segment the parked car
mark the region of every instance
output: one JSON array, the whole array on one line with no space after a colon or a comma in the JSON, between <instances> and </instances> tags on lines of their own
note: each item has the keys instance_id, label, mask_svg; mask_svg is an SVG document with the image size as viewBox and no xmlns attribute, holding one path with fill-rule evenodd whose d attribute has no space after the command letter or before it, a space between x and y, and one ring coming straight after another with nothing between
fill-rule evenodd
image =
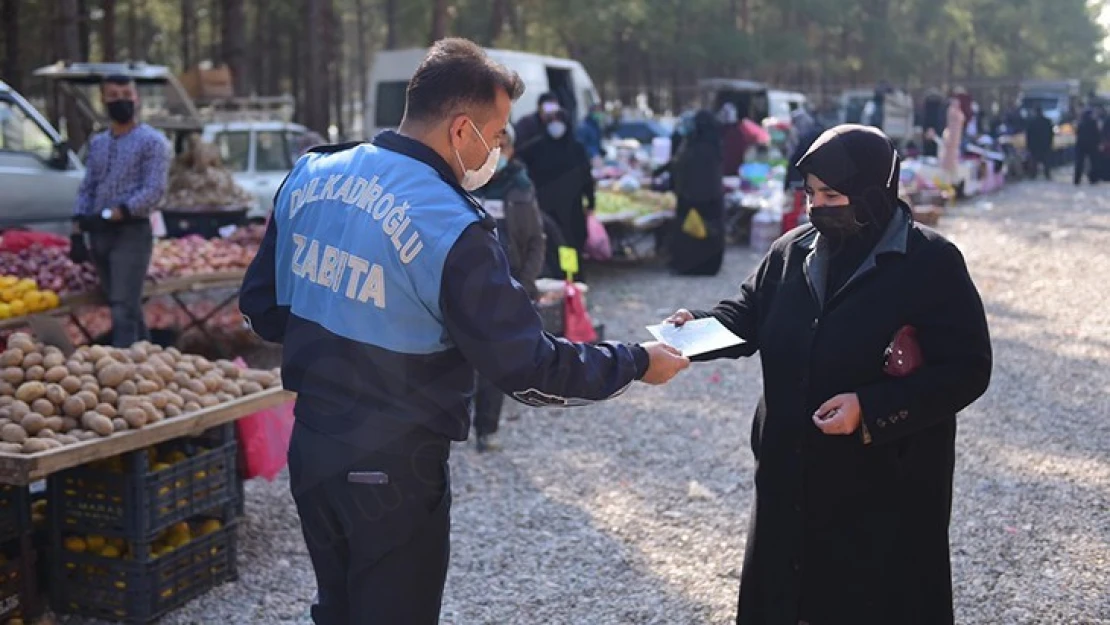
<instances>
[{"instance_id":1,"label":"parked car","mask_svg":"<svg viewBox=\"0 0 1110 625\"><path fill-rule=\"evenodd\" d=\"M84 174L84 168L57 131L27 100L5 83L0 80L0 230L13 227L22 227L68 234L79 186Z\"/></svg>"}]
</instances>

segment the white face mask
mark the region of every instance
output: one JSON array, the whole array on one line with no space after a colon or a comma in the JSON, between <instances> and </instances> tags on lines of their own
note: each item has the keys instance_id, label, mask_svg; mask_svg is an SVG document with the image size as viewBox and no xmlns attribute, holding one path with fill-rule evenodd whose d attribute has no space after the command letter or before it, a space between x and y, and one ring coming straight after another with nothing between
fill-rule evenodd
<instances>
[{"instance_id":1,"label":"white face mask","mask_svg":"<svg viewBox=\"0 0 1110 625\"><path fill-rule=\"evenodd\" d=\"M566 133L566 124L561 121L556 120L551 122L547 125L547 129L550 136L555 139L560 139Z\"/></svg>"},{"instance_id":2,"label":"white face mask","mask_svg":"<svg viewBox=\"0 0 1110 625\"><path fill-rule=\"evenodd\" d=\"M456 147L455 151L457 160L464 173L460 185L467 191L473 191L487 184L495 173L500 155L500 145L491 150L472 120L468 120L471 126L487 150L487 157L483 164L476 170L467 170Z\"/></svg>"}]
</instances>

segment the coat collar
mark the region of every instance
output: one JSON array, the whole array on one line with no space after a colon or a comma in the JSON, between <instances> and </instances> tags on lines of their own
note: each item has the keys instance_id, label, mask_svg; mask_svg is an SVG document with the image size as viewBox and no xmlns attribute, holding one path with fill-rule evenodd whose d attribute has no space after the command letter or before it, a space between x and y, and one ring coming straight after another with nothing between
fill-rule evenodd
<instances>
[{"instance_id":1,"label":"coat collar","mask_svg":"<svg viewBox=\"0 0 1110 625\"><path fill-rule=\"evenodd\" d=\"M878 256L890 254L906 255L909 232L912 226L907 207L899 201L900 210L896 210L878 243L844 285L830 297L826 297L827 276L830 250L828 240L814 230L799 238L793 245L808 251L803 266L804 272L812 294L820 309L824 308L829 302L876 267Z\"/></svg>"},{"instance_id":2,"label":"coat collar","mask_svg":"<svg viewBox=\"0 0 1110 625\"><path fill-rule=\"evenodd\" d=\"M427 165L436 171L444 182L453 188L471 207L478 214L481 225L488 231L493 231L496 225L495 221L473 195L461 187L454 172L445 159L429 146L415 139L387 130L376 135L372 141L373 145L411 158Z\"/></svg>"}]
</instances>

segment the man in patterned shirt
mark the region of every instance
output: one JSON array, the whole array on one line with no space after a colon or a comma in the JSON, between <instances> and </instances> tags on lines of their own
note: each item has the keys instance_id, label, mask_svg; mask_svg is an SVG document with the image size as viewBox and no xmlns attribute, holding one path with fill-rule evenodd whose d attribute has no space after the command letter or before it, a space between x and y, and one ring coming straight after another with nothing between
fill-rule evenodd
<instances>
[{"instance_id":1,"label":"man in patterned shirt","mask_svg":"<svg viewBox=\"0 0 1110 625\"><path fill-rule=\"evenodd\" d=\"M110 305L112 322L112 344L120 348L150 337L143 316L141 295L153 248L153 235L149 217L166 190L168 169L172 155L170 143L160 132L136 119L138 95L134 82L127 76L108 76L101 84L102 101L111 120L110 128L93 136L89 143L86 175L79 190L75 214L75 231L89 234L91 258L96 267L104 294Z\"/></svg>"}]
</instances>

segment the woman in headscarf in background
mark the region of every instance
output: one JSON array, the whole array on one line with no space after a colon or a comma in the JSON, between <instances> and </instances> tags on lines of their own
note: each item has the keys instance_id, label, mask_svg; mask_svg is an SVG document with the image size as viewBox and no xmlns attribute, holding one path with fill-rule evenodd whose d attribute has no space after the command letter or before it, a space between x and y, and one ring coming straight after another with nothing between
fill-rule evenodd
<instances>
[{"instance_id":1,"label":"woman in headscarf in background","mask_svg":"<svg viewBox=\"0 0 1110 625\"><path fill-rule=\"evenodd\" d=\"M724 206L721 139L719 125L710 111L701 110L694 115L692 129L684 139L670 167L677 199L676 220L671 242L671 266L679 275L716 275L720 270L723 260L725 242L724 227Z\"/></svg>"},{"instance_id":2,"label":"woman in headscarf in background","mask_svg":"<svg viewBox=\"0 0 1110 625\"><path fill-rule=\"evenodd\" d=\"M781 237L735 296L706 311L679 310L666 321L677 324L712 316L745 342L739 346L695 357L691 360L761 355L764 389L752 424L751 447L756 459L755 494L742 573L737 624L745 625L945 625L954 623L948 537L955 455L956 414L985 393L991 373L992 353L983 306L958 249L938 233L914 223L910 209L898 199L900 157L879 129L843 124L823 133L797 165L805 177L810 223ZM897 350L887 354L887 348L906 325L916 329L916 338L898 340L898 348L919 347L922 357L913 368Z\"/></svg>"},{"instance_id":3,"label":"woman in headscarf in background","mask_svg":"<svg viewBox=\"0 0 1110 625\"><path fill-rule=\"evenodd\" d=\"M550 117L540 138L526 145L521 145L518 156L525 164L536 189L537 198L541 210L552 217L559 226L567 245L575 248L581 257L587 236L586 223L587 212L592 212L595 205L595 183L586 149L574 136L573 128L569 126L565 111L559 110Z\"/></svg>"}]
</instances>

